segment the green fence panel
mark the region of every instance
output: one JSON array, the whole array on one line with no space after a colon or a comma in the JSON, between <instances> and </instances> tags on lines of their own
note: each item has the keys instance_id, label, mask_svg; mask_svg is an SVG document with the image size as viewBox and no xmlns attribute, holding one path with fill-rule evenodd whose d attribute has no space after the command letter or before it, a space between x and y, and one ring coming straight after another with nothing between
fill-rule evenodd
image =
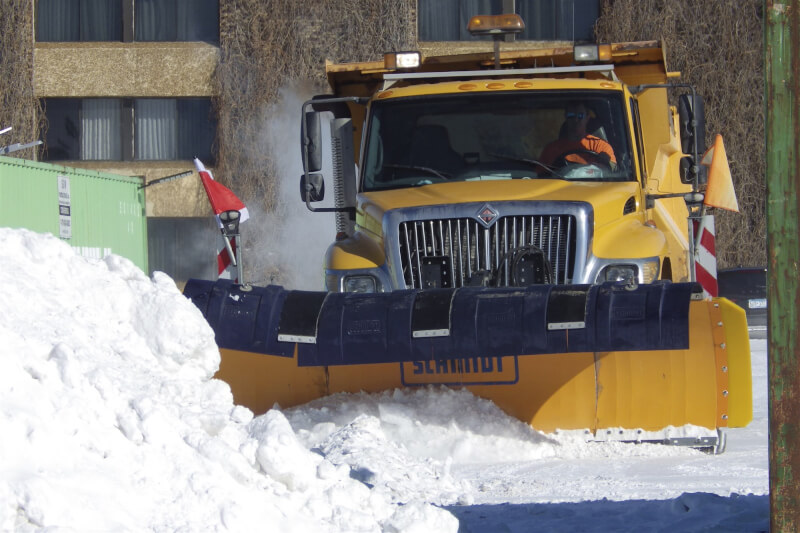
<instances>
[{"instance_id":1,"label":"green fence panel","mask_svg":"<svg viewBox=\"0 0 800 533\"><path fill-rule=\"evenodd\" d=\"M0 156L0 227L25 228L42 233L50 233L61 238L87 257L100 258L113 253L127 258L144 271L148 273L147 246L147 229L143 183L141 178L124 176Z\"/></svg>"}]
</instances>

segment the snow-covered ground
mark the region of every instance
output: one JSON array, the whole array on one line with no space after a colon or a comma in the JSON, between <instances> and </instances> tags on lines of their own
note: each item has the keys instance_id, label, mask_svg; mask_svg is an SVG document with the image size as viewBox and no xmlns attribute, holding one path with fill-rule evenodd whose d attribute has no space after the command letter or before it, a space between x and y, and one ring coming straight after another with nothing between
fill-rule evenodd
<instances>
[{"instance_id":1,"label":"snow-covered ground","mask_svg":"<svg viewBox=\"0 0 800 533\"><path fill-rule=\"evenodd\" d=\"M127 260L113 255L101 261L83 259L58 238L0 227L0 531L252 531L343 532L702 531L767 531L768 523L766 340L752 340L755 419L748 428L729 430L727 451L719 457L688 449L646 444L588 443L574 434L544 435L503 414L495 406L464 391L437 389L391 391L380 394L337 395L285 411L274 409L260 418L233 404L228 385L212 378L219 360L212 333L201 316L166 275L146 276Z\"/></svg>"}]
</instances>

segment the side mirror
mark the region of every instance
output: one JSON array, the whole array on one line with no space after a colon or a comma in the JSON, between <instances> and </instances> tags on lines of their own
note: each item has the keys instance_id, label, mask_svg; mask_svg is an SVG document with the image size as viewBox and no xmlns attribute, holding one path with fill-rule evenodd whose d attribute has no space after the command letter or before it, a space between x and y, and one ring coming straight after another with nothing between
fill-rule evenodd
<instances>
[{"instance_id":1,"label":"side mirror","mask_svg":"<svg viewBox=\"0 0 800 533\"><path fill-rule=\"evenodd\" d=\"M681 148L684 154L692 155L697 154L698 160L693 157L683 157L680 162L681 174L681 182L686 183L705 183L705 173L701 172L699 157L705 152L705 120L703 99L700 95L692 94L684 94L679 97L678 111L679 115L679 132L681 139Z\"/></svg>"},{"instance_id":2,"label":"side mirror","mask_svg":"<svg viewBox=\"0 0 800 533\"><path fill-rule=\"evenodd\" d=\"M306 203L311 202L318 202L324 200L324 180L322 174L305 174L301 176L300 183L300 188L301 200Z\"/></svg>"},{"instance_id":3,"label":"side mirror","mask_svg":"<svg viewBox=\"0 0 800 533\"><path fill-rule=\"evenodd\" d=\"M304 169L306 173L319 172L322 167L322 141L320 120L319 113L314 111L304 112L301 126L301 145L303 152L303 159Z\"/></svg>"}]
</instances>

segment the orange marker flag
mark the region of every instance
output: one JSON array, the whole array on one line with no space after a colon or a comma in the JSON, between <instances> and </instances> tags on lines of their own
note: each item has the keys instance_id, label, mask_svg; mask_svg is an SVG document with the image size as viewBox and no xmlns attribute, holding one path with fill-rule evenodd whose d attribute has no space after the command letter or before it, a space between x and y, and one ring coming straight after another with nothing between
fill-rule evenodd
<instances>
[{"instance_id":1,"label":"orange marker flag","mask_svg":"<svg viewBox=\"0 0 800 533\"><path fill-rule=\"evenodd\" d=\"M730 170L723 142L722 136L717 133L713 146L708 149L702 157L701 164L709 167L708 180L705 196L704 205L716 207L736 212L740 212L734 189Z\"/></svg>"}]
</instances>

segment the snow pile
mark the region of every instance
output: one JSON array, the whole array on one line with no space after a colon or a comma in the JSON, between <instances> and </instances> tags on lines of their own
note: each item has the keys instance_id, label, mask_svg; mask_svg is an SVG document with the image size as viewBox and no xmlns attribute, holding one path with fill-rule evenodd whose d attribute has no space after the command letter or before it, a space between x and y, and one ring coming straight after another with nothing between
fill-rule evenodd
<instances>
[{"instance_id":1,"label":"snow pile","mask_svg":"<svg viewBox=\"0 0 800 533\"><path fill-rule=\"evenodd\" d=\"M197 309L160 273L150 279L125 259L85 260L55 237L0 228L0 434L0 531L179 531L382 532L395 533L529 531L532 523L544 531L756 531L768 529L767 392L766 341L753 341L754 421L746 428L728 430L727 453L716 456L685 448L643 443L589 442L581 430L544 435L465 390L432 387L371 394L337 394L285 411L274 409L255 419L249 410L234 406L228 385L212 378L220 360L212 333ZM674 436L698 428L669 428Z\"/></svg>"},{"instance_id":2,"label":"snow pile","mask_svg":"<svg viewBox=\"0 0 800 533\"><path fill-rule=\"evenodd\" d=\"M249 410L234 406L228 385L211 378L220 363L212 332L196 308L180 293L168 276L157 274L151 280L128 261L115 255L100 261L83 259L59 239L26 231L0 228L0 295L0 339L0 529L22 531L53 527L77 531L157 531L258 530L269 524L275 531L456 531L458 523L449 513L416 499L369 488L369 484L352 478L348 464L335 464L303 446L284 415L276 410L254 420Z\"/></svg>"}]
</instances>

